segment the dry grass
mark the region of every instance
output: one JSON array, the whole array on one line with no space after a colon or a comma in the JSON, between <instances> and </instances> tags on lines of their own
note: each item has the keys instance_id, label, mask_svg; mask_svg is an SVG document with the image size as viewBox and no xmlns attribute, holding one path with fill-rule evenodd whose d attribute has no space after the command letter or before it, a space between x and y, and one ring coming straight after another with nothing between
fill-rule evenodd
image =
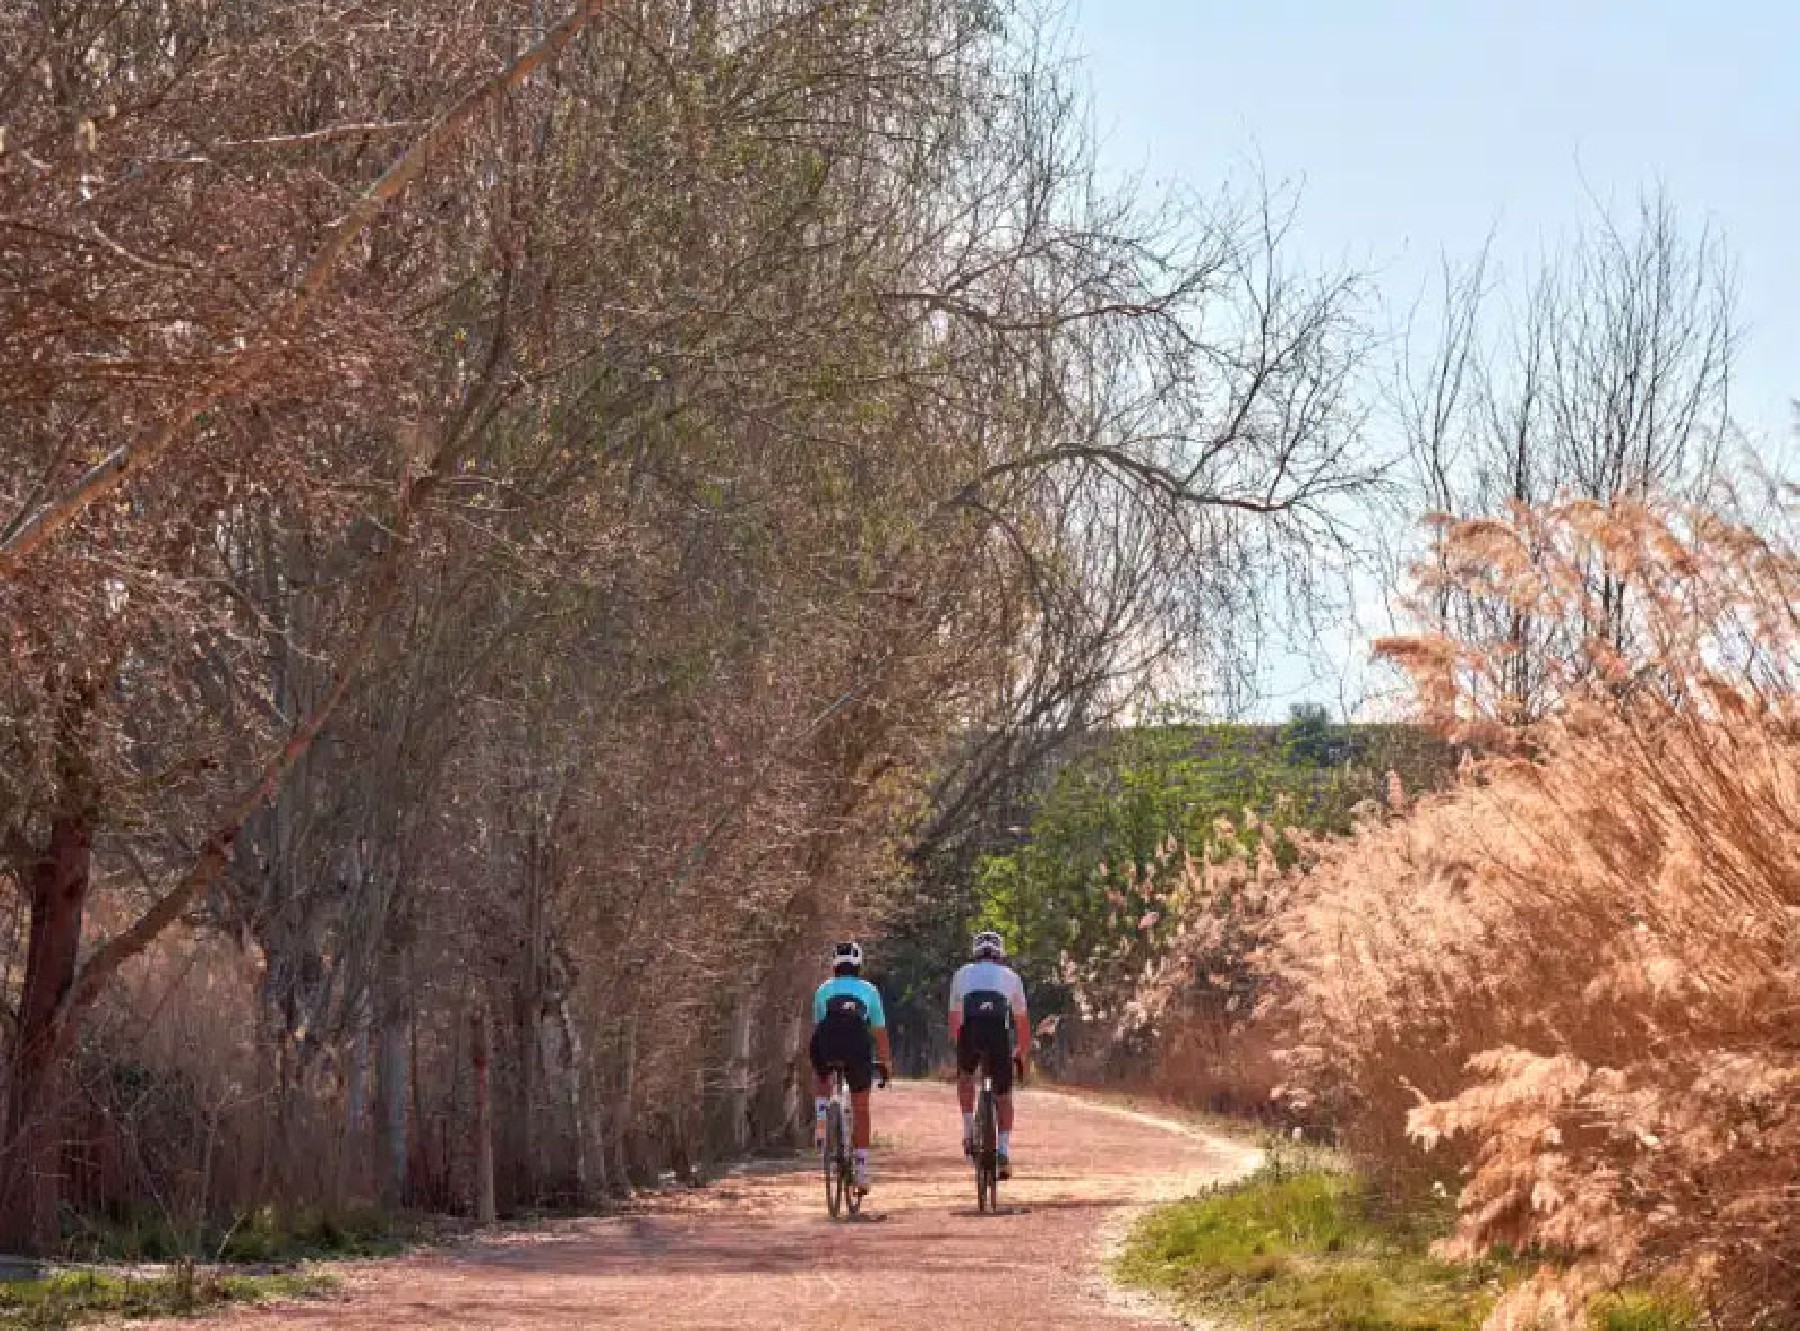
<instances>
[{"instance_id":1,"label":"dry grass","mask_svg":"<svg viewBox=\"0 0 1800 1331\"><path fill-rule=\"evenodd\" d=\"M1484 1324L1492 1331L1581 1326L1598 1298L1628 1281L1674 1276L1703 1294L1723 1326L1800 1328L1800 716L1793 675L1800 658L1800 566L1789 543L1708 517L1576 507L1449 535L1449 566L1470 594L1530 618L1558 648L1543 720L1519 728L1520 710L1498 685L1511 640L1432 640L1395 645L1445 719L1502 746L1449 794L1328 848L1289 906L1275 960L1293 1030L1290 1092L1343 1125L1347 1143L1392 1186L1461 1185L1460 1220L1443 1253L1469 1259L1502 1244L1563 1258L1507 1292ZM1607 575L1630 585L1629 615L1605 643L1586 637Z\"/></svg>"}]
</instances>

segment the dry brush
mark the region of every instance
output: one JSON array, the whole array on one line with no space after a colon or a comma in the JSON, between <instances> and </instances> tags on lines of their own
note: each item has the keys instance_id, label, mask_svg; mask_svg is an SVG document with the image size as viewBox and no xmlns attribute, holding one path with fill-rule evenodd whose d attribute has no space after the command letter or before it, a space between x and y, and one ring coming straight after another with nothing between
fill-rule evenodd
<instances>
[{"instance_id":1,"label":"dry brush","mask_svg":"<svg viewBox=\"0 0 1800 1331\"><path fill-rule=\"evenodd\" d=\"M1554 707L1526 728L1503 702L1511 639L1429 636L1388 643L1445 723L1486 748L1455 789L1332 847L1297 887L1273 960L1293 1028L1292 1088L1323 1103L1354 1147L1396 1185L1460 1190L1460 1221L1448 1251L1467 1257L1499 1244L1544 1256L1539 1273L1503 1298L1489 1327L1580 1326L1592 1297L1628 1281L1673 1280L1697 1291L1729 1326L1788 1327L1800 1302L1800 1026L1800 772L1794 668L1800 657L1800 567L1784 508L1758 531L1705 511L1577 503L1449 528L1437 568L1473 598L1527 615L1583 649L1546 660ZM1629 586L1629 649L1622 651L1609 587Z\"/></svg>"}]
</instances>

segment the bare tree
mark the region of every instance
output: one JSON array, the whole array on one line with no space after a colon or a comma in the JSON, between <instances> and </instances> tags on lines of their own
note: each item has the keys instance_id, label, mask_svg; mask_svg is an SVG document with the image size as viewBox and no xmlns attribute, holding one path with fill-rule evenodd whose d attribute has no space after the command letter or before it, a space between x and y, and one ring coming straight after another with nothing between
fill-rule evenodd
<instances>
[{"instance_id":1,"label":"bare tree","mask_svg":"<svg viewBox=\"0 0 1800 1331\"><path fill-rule=\"evenodd\" d=\"M295 1201L332 1185L462 1207L585 1194L790 1128L805 965L829 934L876 917L934 780L951 792L932 838L986 804L1014 770L1194 661L1218 662L1228 623L1332 529L1335 503L1369 482L1347 386L1365 345L1348 279L1305 280L1284 265L1279 207L1133 200L1102 189L1072 91L1022 11L932 2L572 5L556 20L523 3L338 10L303 4L72 6L60 23L7 10L0 39L50 78L0 80L9 136L0 189L7 302L0 306L0 833L8 849L0 900L28 921L26 947L3 950L8 1109L0 1151L9 1239L44 1241L64 1173L60 1090L114 1056L91 1022L175 937L228 936L255 974L256 1106L274 1105L282 1136L232 1202ZM241 1142L266 1129L218 1111L207 1137Z\"/></svg>"},{"instance_id":2,"label":"bare tree","mask_svg":"<svg viewBox=\"0 0 1800 1331\"><path fill-rule=\"evenodd\" d=\"M1736 340L1732 270L1720 240L1705 230L1690 239L1666 197L1645 197L1628 225L1604 216L1595 231L1544 263L1514 306L1504 302L1493 264L1486 255L1464 272L1445 269L1437 346L1423 360L1402 365L1398 403L1419 489L1429 506L1449 519L1507 515L1550 502L1582 498L1604 507L1619 501L1701 498L1719 483L1730 431L1729 381ZM1473 600L1452 590L1454 579L1446 577L1438 610L1447 617L1504 616L1504 632L1515 645L1502 678L1509 706L1522 722L1537 716L1544 706L1544 625L1520 607ZM1582 630L1623 653L1631 645L1633 614L1628 580L1597 566L1592 570L1602 619Z\"/></svg>"}]
</instances>

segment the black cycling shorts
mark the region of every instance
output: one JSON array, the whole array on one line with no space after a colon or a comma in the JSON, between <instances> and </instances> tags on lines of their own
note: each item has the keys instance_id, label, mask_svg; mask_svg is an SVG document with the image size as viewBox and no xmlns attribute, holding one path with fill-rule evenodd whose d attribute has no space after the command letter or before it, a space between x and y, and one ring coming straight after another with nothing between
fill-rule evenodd
<instances>
[{"instance_id":1,"label":"black cycling shorts","mask_svg":"<svg viewBox=\"0 0 1800 1331\"><path fill-rule=\"evenodd\" d=\"M874 1077L874 1053L872 1037L867 1026L860 1021L849 1022L829 1020L815 1025L809 1047L810 1060L816 1076L825 1078L834 1067L842 1066L846 1081L852 1093L866 1093L872 1088Z\"/></svg>"},{"instance_id":2,"label":"black cycling shorts","mask_svg":"<svg viewBox=\"0 0 1800 1331\"><path fill-rule=\"evenodd\" d=\"M965 1020L959 1034L957 1050L957 1068L959 1075L969 1076L984 1068L991 1081L993 1091L996 1096L1010 1095L1014 1079L1013 1044L1010 1026L1006 1020Z\"/></svg>"}]
</instances>

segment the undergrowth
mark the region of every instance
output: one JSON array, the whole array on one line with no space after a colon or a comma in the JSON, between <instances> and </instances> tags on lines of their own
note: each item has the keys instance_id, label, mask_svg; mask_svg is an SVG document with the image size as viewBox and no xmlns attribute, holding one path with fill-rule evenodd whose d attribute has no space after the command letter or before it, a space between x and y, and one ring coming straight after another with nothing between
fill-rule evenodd
<instances>
[{"instance_id":1,"label":"undergrowth","mask_svg":"<svg viewBox=\"0 0 1800 1331\"><path fill-rule=\"evenodd\" d=\"M281 1209L265 1206L222 1227L208 1227L200 1235L153 1212L129 1212L118 1217L87 1217L64 1244L65 1253L82 1262L171 1262L196 1259L231 1264L282 1265L308 1260L394 1255L427 1236L422 1221L370 1207L325 1209Z\"/></svg>"},{"instance_id":2,"label":"undergrowth","mask_svg":"<svg viewBox=\"0 0 1800 1331\"><path fill-rule=\"evenodd\" d=\"M1383 652L1412 673L1421 705L1473 748L1464 776L1450 792L1374 811L1356 838L1320 844L1269 928L1266 1018L1280 1034L1284 1100L1325 1123L1369 1172L1403 1187L1456 1178L1460 1211L1444 1255L1473 1259L1498 1247L1559 1253L1509 1286L1490 1331L1588 1331L1590 1306L1627 1324L1637 1315L1611 1294L1622 1281L1693 1288L1724 1331L1800 1331L1800 1047L1793 1036L1800 1000L1800 506L1791 493L1761 531L1703 511L1570 503L1449 528L1429 578L1417 636L1386 641ZM1464 604L1440 621L1431 605Z\"/></svg>"},{"instance_id":3,"label":"undergrowth","mask_svg":"<svg viewBox=\"0 0 1800 1331\"><path fill-rule=\"evenodd\" d=\"M1523 1265L1495 1257L1469 1264L1443 1262L1430 1254L1430 1243L1450 1229L1449 1211L1394 1214L1384 1209L1368 1186L1351 1172L1276 1160L1242 1183L1197 1199L1158 1209L1137 1226L1117 1267L1121 1278L1267 1331L1476 1331L1503 1291L1523 1276ZM1593 1331L1693 1331L1699 1319L1678 1301L1634 1290L1603 1301L1592 1316Z\"/></svg>"},{"instance_id":4,"label":"undergrowth","mask_svg":"<svg viewBox=\"0 0 1800 1331\"><path fill-rule=\"evenodd\" d=\"M148 1318L187 1315L223 1304L255 1302L271 1298L312 1298L328 1293L336 1283L328 1276L310 1272L247 1274L216 1272L185 1265L154 1275L130 1275L91 1271L65 1271L28 1279L0 1281L0 1328L60 1328L99 1320Z\"/></svg>"}]
</instances>

